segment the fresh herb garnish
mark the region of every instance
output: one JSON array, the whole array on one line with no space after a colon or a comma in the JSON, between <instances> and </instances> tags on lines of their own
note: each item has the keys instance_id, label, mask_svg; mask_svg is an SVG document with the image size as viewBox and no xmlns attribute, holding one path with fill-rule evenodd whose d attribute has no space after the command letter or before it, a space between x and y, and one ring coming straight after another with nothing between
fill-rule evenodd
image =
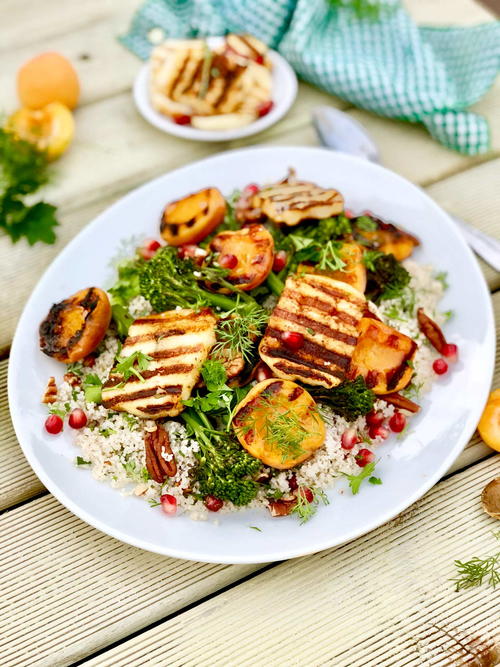
<instances>
[{"instance_id":1,"label":"fresh herb garnish","mask_svg":"<svg viewBox=\"0 0 500 667\"><path fill-rule=\"evenodd\" d=\"M378 227L377 223L374 219L366 215L362 215L355 219L355 223L356 227L363 231L375 231Z\"/></svg>"},{"instance_id":2,"label":"fresh herb garnish","mask_svg":"<svg viewBox=\"0 0 500 667\"><path fill-rule=\"evenodd\" d=\"M374 485L380 485L382 484L382 480L379 478L374 476L370 476L368 479L368 482Z\"/></svg>"},{"instance_id":3,"label":"fresh herb garnish","mask_svg":"<svg viewBox=\"0 0 500 667\"><path fill-rule=\"evenodd\" d=\"M25 197L34 193L42 186L46 184L49 178L48 160L45 154L39 151L29 142L19 139L12 133L0 127L0 229L15 242L24 237L31 246L38 241L53 245L56 239L54 228L59 224L55 216L56 207L43 201L31 204L25 203Z\"/></svg>"},{"instance_id":4,"label":"fresh herb garnish","mask_svg":"<svg viewBox=\"0 0 500 667\"><path fill-rule=\"evenodd\" d=\"M130 315L128 309L124 306L120 304L113 304L112 307L112 318L115 324L118 335L122 338L124 338L127 336L129 328L132 323L134 318Z\"/></svg>"},{"instance_id":5,"label":"fresh herb garnish","mask_svg":"<svg viewBox=\"0 0 500 667\"><path fill-rule=\"evenodd\" d=\"M302 525L308 521L316 514L320 501L325 505L329 505L329 499L323 490L309 487L303 487L299 486L296 495L296 503L291 512L298 516ZM308 503L307 496L307 491L310 491L313 495L313 500Z\"/></svg>"},{"instance_id":6,"label":"fresh herb garnish","mask_svg":"<svg viewBox=\"0 0 500 667\"><path fill-rule=\"evenodd\" d=\"M52 414L59 416L64 419L68 412L67 408L61 407L56 406L58 405L52 405L49 409L49 413Z\"/></svg>"},{"instance_id":7,"label":"fresh herb garnish","mask_svg":"<svg viewBox=\"0 0 500 667\"><path fill-rule=\"evenodd\" d=\"M226 313L218 322L216 332L217 342L212 349L212 356L224 356L225 351L229 353L230 358L241 356L245 362L249 362L253 359L256 339L267 322L269 316L263 309L255 304L243 304L237 303L236 307Z\"/></svg>"},{"instance_id":8,"label":"fresh herb garnish","mask_svg":"<svg viewBox=\"0 0 500 667\"><path fill-rule=\"evenodd\" d=\"M83 382L83 386L85 397L86 402L100 403L102 399L102 382L99 377L95 374L89 374L85 376Z\"/></svg>"},{"instance_id":9,"label":"fresh herb garnish","mask_svg":"<svg viewBox=\"0 0 500 667\"><path fill-rule=\"evenodd\" d=\"M126 308L131 300L140 294L140 285L139 280L142 270L146 263L145 260L138 258L124 261L118 264L117 270L118 276L116 282L108 291L111 296L111 301L112 305L120 305Z\"/></svg>"},{"instance_id":10,"label":"fresh herb garnish","mask_svg":"<svg viewBox=\"0 0 500 667\"><path fill-rule=\"evenodd\" d=\"M481 585L484 581L488 585L494 588L500 583L500 551L492 556L484 558L475 557L468 561L455 560L454 563L457 569L457 577L450 580L455 583L455 589L457 592L463 589L466 589ZM495 531L494 535L496 539L500 539L500 531Z\"/></svg>"},{"instance_id":11,"label":"fresh herb garnish","mask_svg":"<svg viewBox=\"0 0 500 667\"><path fill-rule=\"evenodd\" d=\"M118 364L116 366L113 371L123 376L123 381L127 381L132 375L136 376L141 382L145 382L141 373L148 369L149 363L154 358L138 350L137 350L127 357L117 357Z\"/></svg>"},{"instance_id":12,"label":"fresh herb garnish","mask_svg":"<svg viewBox=\"0 0 500 667\"><path fill-rule=\"evenodd\" d=\"M108 429L101 429L99 430L99 434L106 438L107 438L111 435L116 434L116 430L115 430L111 428L106 428Z\"/></svg>"},{"instance_id":13,"label":"fresh herb garnish","mask_svg":"<svg viewBox=\"0 0 500 667\"><path fill-rule=\"evenodd\" d=\"M157 507L161 505L161 504L158 500L154 499L148 499L148 504L149 502L150 507Z\"/></svg>"},{"instance_id":14,"label":"fresh herb garnish","mask_svg":"<svg viewBox=\"0 0 500 667\"><path fill-rule=\"evenodd\" d=\"M197 394L184 401L184 405L208 414L215 415L223 422L228 430L229 430L234 409L240 401L249 390L249 387L241 388L230 388L227 384L227 375L224 367L221 362L215 359L208 359L204 363L201 369L201 374L207 390L206 393L197 392Z\"/></svg>"},{"instance_id":15,"label":"fresh herb garnish","mask_svg":"<svg viewBox=\"0 0 500 667\"><path fill-rule=\"evenodd\" d=\"M449 288L449 284L447 280L448 275L446 271L442 271L440 272L439 272L434 276L435 280L439 281L442 284L443 290L447 290Z\"/></svg>"},{"instance_id":16,"label":"fresh herb garnish","mask_svg":"<svg viewBox=\"0 0 500 667\"><path fill-rule=\"evenodd\" d=\"M67 365L67 371L79 377L83 377L83 367L81 363L82 362L74 362Z\"/></svg>"},{"instance_id":17,"label":"fresh herb garnish","mask_svg":"<svg viewBox=\"0 0 500 667\"><path fill-rule=\"evenodd\" d=\"M382 251L366 249L363 254L363 262L368 270L374 272L376 271L375 260L384 255Z\"/></svg>"},{"instance_id":18,"label":"fresh herb garnish","mask_svg":"<svg viewBox=\"0 0 500 667\"><path fill-rule=\"evenodd\" d=\"M249 526L249 528L259 532L263 532L262 529L256 526Z\"/></svg>"},{"instance_id":19,"label":"fresh herb garnish","mask_svg":"<svg viewBox=\"0 0 500 667\"><path fill-rule=\"evenodd\" d=\"M89 461L84 460L82 457L78 456L76 458L76 465L80 466L83 465L91 465L91 462Z\"/></svg>"},{"instance_id":20,"label":"fresh herb garnish","mask_svg":"<svg viewBox=\"0 0 500 667\"><path fill-rule=\"evenodd\" d=\"M318 268L321 270L338 271L342 271L346 265L341 256L340 252L342 248L342 243L330 240L326 244L321 250L320 257L318 264Z\"/></svg>"},{"instance_id":21,"label":"fresh herb garnish","mask_svg":"<svg viewBox=\"0 0 500 667\"><path fill-rule=\"evenodd\" d=\"M127 460L125 463L121 463L124 469L127 476L134 481L147 482L150 478L149 474L146 468L144 467L137 471L137 466L135 461L131 460Z\"/></svg>"},{"instance_id":22,"label":"fresh herb garnish","mask_svg":"<svg viewBox=\"0 0 500 667\"><path fill-rule=\"evenodd\" d=\"M362 482L366 479L372 477L375 467L375 461L364 466L361 471L358 475L351 475L344 473L342 474L348 479L351 490L354 495L358 493ZM379 481L370 482L373 484L379 484L383 483L378 478L374 477L372 478Z\"/></svg>"}]
</instances>

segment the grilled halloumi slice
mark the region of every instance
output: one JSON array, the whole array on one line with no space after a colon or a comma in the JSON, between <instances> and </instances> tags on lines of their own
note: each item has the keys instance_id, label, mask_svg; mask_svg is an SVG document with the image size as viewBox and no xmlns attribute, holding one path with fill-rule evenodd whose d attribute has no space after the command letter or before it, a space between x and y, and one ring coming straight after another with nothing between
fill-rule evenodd
<instances>
[{"instance_id":1,"label":"grilled halloumi slice","mask_svg":"<svg viewBox=\"0 0 500 667\"><path fill-rule=\"evenodd\" d=\"M283 223L289 226L294 226L305 219L324 219L341 213L344 208L343 196L337 191L330 189L324 189L311 182L297 181L292 178L280 183L264 188L252 198L252 207L261 209L263 213L276 223Z\"/></svg>"},{"instance_id":2,"label":"grilled halloumi slice","mask_svg":"<svg viewBox=\"0 0 500 667\"><path fill-rule=\"evenodd\" d=\"M358 328L365 309L366 300L358 290L347 284L322 275L304 274L287 277L284 290L271 316L265 333L259 347L260 356L278 377L331 388L336 386L346 379L352 357L358 338ZM284 344L283 332L296 332L303 335L303 345L295 350Z\"/></svg>"},{"instance_id":3,"label":"grilled halloumi slice","mask_svg":"<svg viewBox=\"0 0 500 667\"><path fill-rule=\"evenodd\" d=\"M105 407L115 410L127 412L141 417L155 419L179 414L183 408L181 401L188 399L200 375L200 369L215 341L215 332L216 318L208 309L197 312L189 309L184 309L165 312L137 319L131 325L121 352L121 357L127 357L138 351L152 358L146 370L141 372L142 379L133 375L124 382L122 375L112 372L102 391L102 402Z\"/></svg>"}]
</instances>

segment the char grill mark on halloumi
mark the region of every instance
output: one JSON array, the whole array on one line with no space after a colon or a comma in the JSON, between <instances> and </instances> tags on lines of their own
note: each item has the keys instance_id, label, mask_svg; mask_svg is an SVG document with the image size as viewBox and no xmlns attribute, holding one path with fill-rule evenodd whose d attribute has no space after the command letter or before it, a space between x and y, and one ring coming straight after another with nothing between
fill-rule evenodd
<instances>
[{"instance_id":1,"label":"char grill mark on halloumi","mask_svg":"<svg viewBox=\"0 0 500 667\"><path fill-rule=\"evenodd\" d=\"M343 211L343 199L341 194L335 190L322 188L313 183L307 182L297 182L293 177L289 180L267 187L262 190L253 197L252 204L254 208L259 208L271 219L275 222L294 226L304 219L322 219L336 215Z\"/></svg>"},{"instance_id":2,"label":"char grill mark on halloumi","mask_svg":"<svg viewBox=\"0 0 500 667\"><path fill-rule=\"evenodd\" d=\"M115 373L111 374L103 389L103 406L114 410L127 412L145 418L157 418L177 415L183 410L182 401L188 399L200 375L200 369L215 341L216 317L208 310L197 312L187 309L173 311L169 311L135 320L130 327L128 336L121 351L121 357L127 357L138 351L152 358L146 370L141 372L142 380L134 375L124 382L122 377Z\"/></svg>"},{"instance_id":3,"label":"char grill mark on halloumi","mask_svg":"<svg viewBox=\"0 0 500 667\"><path fill-rule=\"evenodd\" d=\"M322 275L306 274L291 276L287 279L284 290L272 314L259 348L261 358L274 372L278 377L301 381L307 384L319 385L329 388L336 386L347 378L351 358L358 339L358 326L364 311L366 302L364 296L351 286ZM304 345L297 350L288 349L281 338L284 331L294 331L302 334L304 338Z\"/></svg>"}]
</instances>

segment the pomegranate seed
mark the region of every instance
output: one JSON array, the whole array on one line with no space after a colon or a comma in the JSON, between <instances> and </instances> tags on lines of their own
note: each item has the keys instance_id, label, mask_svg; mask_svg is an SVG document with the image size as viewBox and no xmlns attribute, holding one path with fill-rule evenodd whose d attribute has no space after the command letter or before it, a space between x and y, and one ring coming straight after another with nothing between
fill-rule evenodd
<instances>
[{"instance_id":1,"label":"pomegranate seed","mask_svg":"<svg viewBox=\"0 0 500 667\"><path fill-rule=\"evenodd\" d=\"M218 264L223 268L229 269L233 269L238 265L238 260L236 256L232 254L225 254L220 256L218 260Z\"/></svg>"},{"instance_id":2,"label":"pomegranate seed","mask_svg":"<svg viewBox=\"0 0 500 667\"><path fill-rule=\"evenodd\" d=\"M190 259L194 260L197 264L201 265L208 253L203 249L196 245L192 244L185 244L178 247L178 256L183 260Z\"/></svg>"},{"instance_id":3,"label":"pomegranate seed","mask_svg":"<svg viewBox=\"0 0 500 667\"><path fill-rule=\"evenodd\" d=\"M70 427L76 429L80 429L87 425L87 417L84 411L80 408L76 408L70 413L68 422Z\"/></svg>"},{"instance_id":4,"label":"pomegranate seed","mask_svg":"<svg viewBox=\"0 0 500 667\"><path fill-rule=\"evenodd\" d=\"M257 107L257 111L258 117L262 117L266 115L271 111L274 106L274 102L272 100L268 100L268 101L262 103Z\"/></svg>"},{"instance_id":5,"label":"pomegranate seed","mask_svg":"<svg viewBox=\"0 0 500 667\"><path fill-rule=\"evenodd\" d=\"M176 498L172 495L168 494L164 494L160 497L160 501L163 511L168 515L172 515L176 513L177 509L177 502Z\"/></svg>"},{"instance_id":6,"label":"pomegranate seed","mask_svg":"<svg viewBox=\"0 0 500 667\"><path fill-rule=\"evenodd\" d=\"M296 476L297 475L293 474L292 475L288 480L288 484L291 491L295 491L298 489L298 485L297 481Z\"/></svg>"},{"instance_id":7,"label":"pomegranate seed","mask_svg":"<svg viewBox=\"0 0 500 667\"><path fill-rule=\"evenodd\" d=\"M355 458L357 463L359 467L364 467L368 464L374 461L375 456L373 452L365 448L361 448Z\"/></svg>"},{"instance_id":8,"label":"pomegranate seed","mask_svg":"<svg viewBox=\"0 0 500 667\"><path fill-rule=\"evenodd\" d=\"M383 424L385 418L383 414L379 412L372 410L366 416L366 421L369 426L379 426Z\"/></svg>"},{"instance_id":9,"label":"pomegranate seed","mask_svg":"<svg viewBox=\"0 0 500 667\"><path fill-rule=\"evenodd\" d=\"M299 349L303 346L304 342L304 336L298 332L294 332L286 331L281 334L281 338L285 346L290 350L295 351Z\"/></svg>"},{"instance_id":10,"label":"pomegranate seed","mask_svg":"<svg viewBox=\"0 0 500 667\"><path fill-rule=\"evenodd\" d=\"M220 510L223 506L223 500L212 495L209 495L205 497L204 503L207 509L212 512L216 512Z\"/></svg>"},{"instance_id":11,"label":"pomegranate seed","mask_svg":"<svg viewBox=\"0 0 500 667\"><path fill-rule=\"evenodd\" d=\"M274 258L272 270L277 273L278 273L284 269L287 263L287 254L285 250L281 250L276 253Z\"/></svg>"},{"instance_id":12,"label":"pomegranate seed","mask_svg":"<svg viewBox=\"0 0 500 667\"><path fill-rule=\"evenodd\" d=\"M348 219L352 219L352 218L356 217L352 210L350 209L344 209L344 214Z\"/></svg>"},{"instance_id":13,"label":"pomegranate seed","mask_svg":"<svg viewBox=\"0 0 500 667\"><path fill-rule=\"evenodd\" d=\"M376 425L378 426L370 426L369 431L368 429L368 434L371 439L380 438L384 439L388 437L389 433L388 429L381 425Z\"/></svg>"},{"instance_id":14,"label":"pomegranate seed","mask_svg":"<svg viewBox=\"0 0 500 667\"><path fill-rule=\"evenodd\" d=\"M45 428L48 433L53 434L57 434L61 432L63 428L63 421L61 417L57 415L53 414L48 416L45 422Z\"/></svg>"},{"instance_id":15,"label":"pomegranate seed","mask_svg":"<svg viewBox=\"0 0 500 667\"><path fill-rule=\"evenodd\" d=\"M406 425L406 417L400 412L396 411L389 421L389 426L392 431L396 433L399 433L403 431Z\"/></svg>"},{"instance_id":16,"label":"pomegranate seed","mask_svg":"<svg viewBox=\"0 0 500 667\"><path fill-rule=\"evenodd\" d=\"M456 344L450 343L446 343L441 350L441 354L449 360L453 362L457 360L458 356L458 348Z\"/></svg>"},{"instance_id":17,"label":"pomegranate seed","mask_svg":"<svg viewBox=\"0 0 500 667\"><path fill-rule=\"evenodd\" d=\"M448 370L448 366L447 362L443 359L439 358L434 361L432 367L434 371L437 375L441 375L445 374Z\"/></svg>"},{"instance_id":18,"label":"pomegranate seed","mask_svg":"<svg viewBox=\"0 0 500 667\"><path fill-rule=\"evenodd\" d=\"M179 114L180 115L175 115L172 117L174 122L175 123L179 125L187 125L191 124L191 116L187 115L183 115Z\"/></svg>"},{"instance_id":19,"label":"pomegranate seed","mask_svg":"<svg viewBox=\"0 0 500 667\"><path fill-rule=\"evenodd\" d=\"M143 259L148 260L152 258L156 254L157 250L162 246L158 241L154 240L147 240L144 244L139 250L139 254Z\"/></svg>"},{"instance_id":20,"label":"pomegranate seed","mask_svg":"<svg viewBox=\"0 0 500 667\"><path fill-rule=\"evenodd\" d=\"M254 59L257 64L263 64L264 62L264 56L260 54L257 54Z\"/></svg>"},{"instance_id":21,"label":"pomegranate seed","mask_svg":"<svg viewBox=\"0 0 500 667\"><path fill-rule=\"evenodd\" d=\"M341 440L341 445L343 449L350 450L358 443L360 442L360 440L355 429L351 428L346 430L342 435Z\"/></svg>"},{"instance_id":22,"label":"pomegranate seed","mask_svg":"<svg viewBox=\"0 0 500 667\"><path fill-rule=\"evenodd\" d=\"M250 184L249 184L244 188L243 193L247 195L254 195L260 191L259 185L252 183Z\"/></svg>"},{"instance_id":23,"label":"pomegranate seed","mask_svg":"<svg viewBox=\"0 0 500 667\"><path fill-rule=\"evenodd\" d=\"M300 487L299 491L299 495L305 500L309 503L312 503L314 499L314 495L311 489L307 487Z\"/></svg>"}]
</instances>

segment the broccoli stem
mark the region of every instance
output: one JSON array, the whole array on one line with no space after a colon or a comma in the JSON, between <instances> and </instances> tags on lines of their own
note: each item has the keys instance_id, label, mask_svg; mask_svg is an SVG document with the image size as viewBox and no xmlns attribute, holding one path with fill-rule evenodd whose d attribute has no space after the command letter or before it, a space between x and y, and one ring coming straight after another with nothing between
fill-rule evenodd
<instances>
[{"instance_id":1,"label":"broccoli stem","mask_svg":"<svg viewBox=\"0 0 500 667\"><path fill-rule=\"evenodd\" d=\"M279 297L284 289L284 283L280 279L275 273L271 271L271 272L267 278L266 283L268 287L272 293Z\"/></svg>"},{"instance_id":2,"label":"broccoli stem","mask_svg":"<svg viewBox=\"0 0 500 667\"><path fill-rule=\"evenodd\" d=\"M234 309L235 305L235 300L231 297L227 295L217 293L213 293L200 289L203 295L203 299L212 306L226 311ZM237 294L246 302L251 303L255 301L252 298L242 292Z\"/></svg>"}]
</instances>

